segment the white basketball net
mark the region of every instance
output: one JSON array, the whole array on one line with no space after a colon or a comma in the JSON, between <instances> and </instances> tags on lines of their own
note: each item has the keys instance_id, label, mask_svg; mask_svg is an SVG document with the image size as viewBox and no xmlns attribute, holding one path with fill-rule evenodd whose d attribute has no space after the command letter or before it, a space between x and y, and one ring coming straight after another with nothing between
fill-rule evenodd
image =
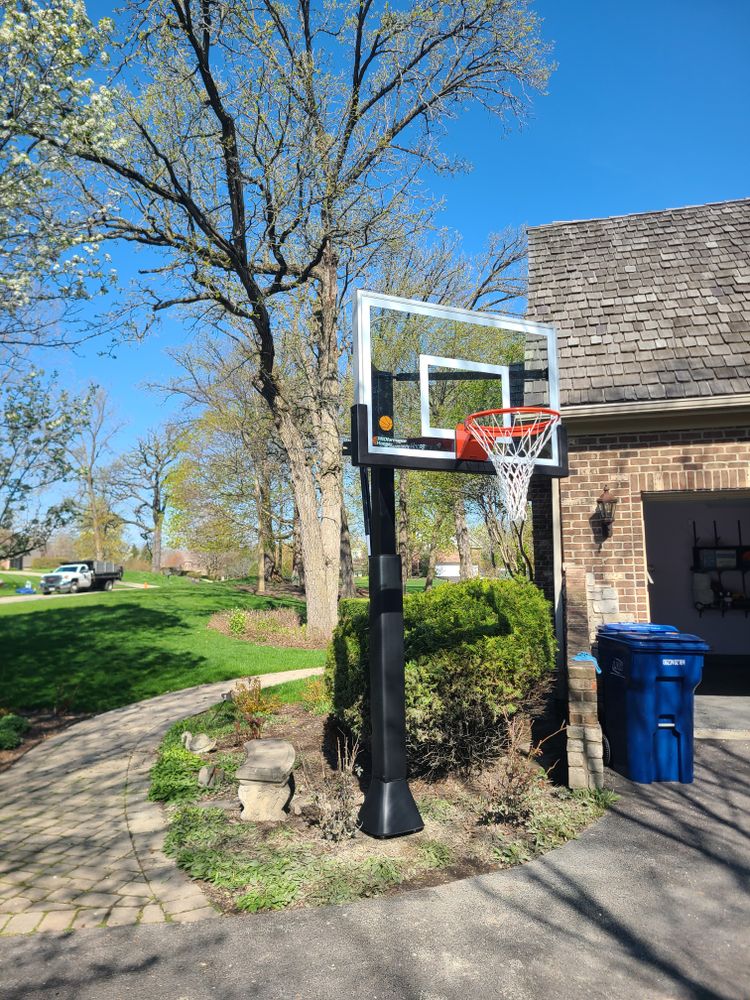
<instances>
[{"instance_id":1,"label":"white basketball net","mask_svg":"<svg viewBox=\"0 0 750 1000\"><path fill-rule=\"evenodd\" d=\"M516 410L478 416L465 422L466 429L485 451L492 462L497 475L500 498L503 510L503 520L508 524L522 524L526 519L528 491L536 460L550 439L559 419L559 414L544 410L528 412Z\"/></svg>"}]
</instances>

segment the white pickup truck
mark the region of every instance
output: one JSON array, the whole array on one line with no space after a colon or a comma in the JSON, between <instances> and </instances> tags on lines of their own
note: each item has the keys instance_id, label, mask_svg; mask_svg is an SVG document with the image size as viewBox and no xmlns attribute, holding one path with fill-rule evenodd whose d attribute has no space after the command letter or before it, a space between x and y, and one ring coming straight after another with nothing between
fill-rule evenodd
<instances>
[{"instance_id":1,"label":"white pickup truck","mask_svg":"<svg viewBox=\"0 0 750 1000\"><path fill-rule=\"evenodd\" d=\"M53 592L62 593L75 593L81 590L104 590L109 591L113 589L115 581L122 579L123 567L114 563L97 560L84 560L76 562L71 562L60 566L51 573L43 575L40 581L40 591L45 595Z\"/></svg>"}]
</instances>

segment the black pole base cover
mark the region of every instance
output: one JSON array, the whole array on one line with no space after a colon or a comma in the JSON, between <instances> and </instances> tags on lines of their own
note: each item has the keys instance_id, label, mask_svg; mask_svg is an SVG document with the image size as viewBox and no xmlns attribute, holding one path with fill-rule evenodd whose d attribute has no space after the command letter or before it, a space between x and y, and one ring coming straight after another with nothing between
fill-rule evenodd
<instances>
[{"instance_id":1,"label":"black pole base cover","mask_svg":"<svg viewBox=\"0 0 750 1000\"><path fill-rule=\"evenodd\" d=\"M389 781L373 777L359 814L359 820L362 831L371 836L383 839L419 832L425 827L406 779L401 778Z\"/></svg>"}]
</instances>

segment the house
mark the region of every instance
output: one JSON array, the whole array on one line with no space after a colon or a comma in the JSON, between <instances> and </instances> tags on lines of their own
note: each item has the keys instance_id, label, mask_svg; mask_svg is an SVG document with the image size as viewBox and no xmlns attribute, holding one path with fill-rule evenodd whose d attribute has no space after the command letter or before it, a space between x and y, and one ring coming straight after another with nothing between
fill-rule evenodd
<instances>
[{"instance_id":1,"label":"house","mask_svg":"<svg viewBox=\"0 0 750 1000\"><path fill-rule=\"evenodd\" d=\"M590 647L599 623L625 621L666 623L704 637L713 648L706 669L750 677L750 214L750 199L618 217L548 224L529 230L529 318L554 324L558 330L561 406L569 442L570 478L534 485L533 499L536 561L544 570L540 581L555 603L558 632L565 658ZM614 523L606 526L597 512L597 501L606 486L616 499Z\"/></svg>"}]
</instances>

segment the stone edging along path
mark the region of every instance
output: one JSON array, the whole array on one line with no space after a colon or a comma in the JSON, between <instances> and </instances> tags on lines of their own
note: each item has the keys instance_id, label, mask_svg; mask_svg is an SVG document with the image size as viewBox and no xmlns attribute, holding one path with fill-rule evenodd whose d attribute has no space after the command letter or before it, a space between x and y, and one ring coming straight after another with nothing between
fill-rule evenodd
<instances>
[{"instance_id":1,"label":"stone edging along path","mask_svg":"<svg viewBox=\"0 0 750 1000\"><path fill-rule=\"evenodd\" d=\"M0 935L143 923L186 922L219 916L205 895L162 851L166 825L161 805L147 801L148 775L160 737L174 721L209 708L233 684L230 680L171 693L84 720L33 748L0 776ZM263 687L322 673L320 668L261 675Z\"/></svg>"}]
</instances>

